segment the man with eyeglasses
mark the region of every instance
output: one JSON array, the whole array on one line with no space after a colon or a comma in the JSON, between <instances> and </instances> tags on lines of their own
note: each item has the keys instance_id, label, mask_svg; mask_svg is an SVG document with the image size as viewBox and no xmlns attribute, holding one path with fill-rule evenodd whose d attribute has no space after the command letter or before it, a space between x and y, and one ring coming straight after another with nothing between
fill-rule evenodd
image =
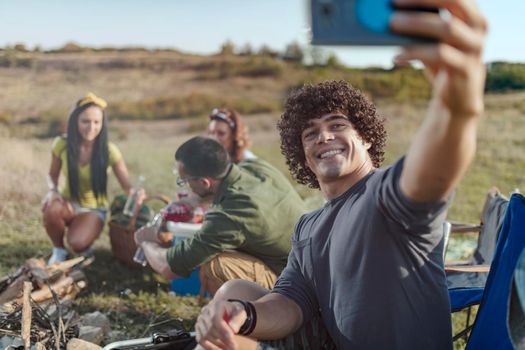
<instances>
[{"instance_id":1,"label":"man with eyeglasses","mask_svg":"<svg viewBox=\"0 0 525 350\"><path fill-rule=\"evenodd\" d=\"M144 227L135 234L137 243L143 248L146 257L152 268L169 279L179 276L188 276L195 268L200 267L199 275L203 286L213 296L225 281L233 279L242 279L252 281L265 288L271 288L286 264L291 245L291 236L296 222L306 210L303 201L283 174L265 161L258 159L245 160L239 165L233 164L228 153L221 144L211 138L198 136L189 140L179 147L175 154L178 186L189 186L194 194L204 201L212 201L211 209L205 214L202 226L193 237L179 242L173 247L166 249L159 244L156 233L150 228Z\"/></svg>"},{"instance_id":2,"label":"man with eyeglasses","mask_svg":"<svg viewBox=\"0 0 525 350\"><path fill-rule=\"evenodd\" d=\"M302 216L296 227L288 263L271 291L244 281L228 281L201 312L195 327L199 344L206 349L426 349L452 349L450 309L443 259L443 222L454 191L474 157L477 126L483 111L485 69L482 54L487 27L486 21L472 0L393 0L394 6L440 6L448 11L447 16L396 10L391 18L390 28L400 34L429 36L435 39L433 44L406 46L396 58L396 63L405 64L413 60L421 61L427 70L433 89L426 116L405 156L389 167L378 169L382 162L386 137L383 119L363 94L344 81L329 81L314 85L306 85L289 96L278 124L281 140L281 148L291 172L299 182L319 189L328 202L321 208Z\"/></svg>"}]
</instances>

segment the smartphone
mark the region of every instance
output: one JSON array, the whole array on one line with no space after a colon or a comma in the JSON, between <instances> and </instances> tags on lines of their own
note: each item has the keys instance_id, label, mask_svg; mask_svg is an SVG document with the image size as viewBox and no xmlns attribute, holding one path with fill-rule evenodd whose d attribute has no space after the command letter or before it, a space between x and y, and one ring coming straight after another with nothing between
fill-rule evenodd
<instances>
[{"instance_id":1,"label":"smartphone","mask_svg":"<svg viewBox=\"0 0 525 350\"><path fill-rule=\"evenodd\" d=\"M312 45L377 45L394 46L415 43L435 42L436 39L412 36L403 36L392 33L389 29L389 20L396 8L390 0L310 0L312 37ZM440 13L437 8L410 7L402 10L433 12Z\"/></svg>"}]
</instances>

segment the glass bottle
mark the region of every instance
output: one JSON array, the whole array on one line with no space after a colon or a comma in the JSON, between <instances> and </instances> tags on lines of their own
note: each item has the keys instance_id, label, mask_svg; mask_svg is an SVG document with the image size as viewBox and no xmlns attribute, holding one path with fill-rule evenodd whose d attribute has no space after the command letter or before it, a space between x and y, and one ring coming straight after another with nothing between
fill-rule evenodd
<instances>
[{"instance_id":1,"label":"glass bottle","mask_svg":"<svg viewBox=\"0 0 525 350\"><path fill-rule=\"evenodd\" d=\"M123 210L123 214L129 217L131 217L133 214L136 208L135 207L137 203L137 199L145 179L144 176L140 175L136 184L132 189L132 192L128 197L124 206Z\"/></svg>"},{"instance_id":2,"label":"glass bottle","mask_svg":"<svg viewBox=\"0 0 525 350\"><path fill-rule=\"evenodd\" d=\"M147 224L147 227L153 227L153 229L157 236L158 236L160 230L162 226L163 220L162 216L160 214L156 214L154 218ZM147 260L144 252L142 248L139 246L136 251L133 258L133 261L143 266L143 267L147 266Z\"/></svg>"}]
</instances>

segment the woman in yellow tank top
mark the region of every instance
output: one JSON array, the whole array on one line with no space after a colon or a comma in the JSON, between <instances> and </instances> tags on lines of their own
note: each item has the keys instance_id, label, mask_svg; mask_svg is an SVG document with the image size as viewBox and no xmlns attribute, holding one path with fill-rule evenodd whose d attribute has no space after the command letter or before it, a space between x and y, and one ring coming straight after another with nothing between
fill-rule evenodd
<instances>
[{"instance_id":1,"label":"woman in yellow tank top","mask_svg":"<svg viewBox=\"0 0 525 350\"><path fill-rule=\"evenodd\" d=\"M121 153L115 145L108 141L108 130L105 110L107 103L102 99L90 93L77 102L69 117L68 122L67 136L60 136L54 140L52 148L52 156L48 179L49 190L43 201L43 219L46 231L53 244L53 252L48 262L49 265L67 259L68 252L65 247L64 237L70 247L75 253L86 254L90 253L92 244L98 237L103 229L107 208L107 173L111 167L125 193L129 193L132 186L130 182L127 168ZM63 178L62 185L58 187L60 174Z\"/></svg>"}]
</instances>

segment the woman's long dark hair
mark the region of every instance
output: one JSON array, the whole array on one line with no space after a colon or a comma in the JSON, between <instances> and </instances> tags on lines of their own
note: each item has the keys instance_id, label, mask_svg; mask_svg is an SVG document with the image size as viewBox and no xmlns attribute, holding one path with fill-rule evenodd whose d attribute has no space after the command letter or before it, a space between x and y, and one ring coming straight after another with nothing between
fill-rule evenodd
<instances>
[{"instance_id":1,"label":"woman's long dark hair","mask_svg":"<svg viewBox=\"0 0 525 350\"><path fill-rule=\"evenodd\" d=\"M72 198L78 202L80 200L79 169L79 160L80 146L82 142L82 137L79 132L78 127L78 120L79 116L83 111L92 106L101 107L92 102L78 107L80 100L70 115L68 120L67 141L67 155L68 179L70 191ZM107 120L105 111L102 108L103 118L101 131L94 141L91 159L90 163L91 167L91 183L94 194L98 198L106 196L107 190L107 168L109 159L108 143Z\"/></svg>"}]
</instances>

